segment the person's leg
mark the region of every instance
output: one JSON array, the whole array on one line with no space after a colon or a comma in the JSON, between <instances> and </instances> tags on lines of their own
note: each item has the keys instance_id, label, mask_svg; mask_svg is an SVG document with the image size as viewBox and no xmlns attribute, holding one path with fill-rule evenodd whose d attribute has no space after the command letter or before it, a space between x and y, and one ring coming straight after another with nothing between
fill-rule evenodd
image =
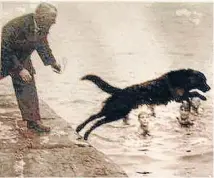
<instances>
[{"instance_id":1,"label":"person's leg","mask_svg":"<svg viewBox=\"0 0 214 178\"><path fill-rule=\"evenodd\" d=\"M20 77L21 76L14 75L16 76L12 76L12 80L19 108L21 112L23 120L26 120L28 124L28 128L33 129L39 132L49 132L50 130L50 128L42 125L41 122L41 118L39 110L39 103L37 94L37 90L35 84L35 80L33 74L32 75L32 81L28 83L24 82Z\"/></svg>"},{"instance_id":2,"label":"person's leg","mask_svg":"<svg viewBox=\"0 0 214 178\"><path fill-rule=\"evenodd\" d=\"M13 85L15 92L18 104L19 107L23 118L23 120L30 120L35 121L40 120L39 110L38 105L38 101L37 94L34 81L34 76L30 83L26 83L18 76L13 76L12 79Z\"/></svg>"}]
</instances>

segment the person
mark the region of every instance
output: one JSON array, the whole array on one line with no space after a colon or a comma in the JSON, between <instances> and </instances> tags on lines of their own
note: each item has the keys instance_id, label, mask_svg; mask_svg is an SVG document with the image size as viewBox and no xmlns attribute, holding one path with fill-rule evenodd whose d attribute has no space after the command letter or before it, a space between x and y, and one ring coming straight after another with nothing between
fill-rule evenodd
<instances>
[{"instance_id":1,"label":"person","mask_svg":"<svg viewBox=\"0 0 214 178\"><path fill-rule=\"evenodd\" d=\"M60 73L62 67L56 61L55 57L53 55L48 42L47 38L49 31L50 27L56 22L57 11L56 7L48 3L40 3L37 7L34 13L27 14L20 17L13 19L4 25L2 29L1 40L1 77L11 76L14 89L20 111L21 111L22 119L27 122L27 128L32 129L37 132L50 132L50 127L46 126L42 124L39 109L39 104L35 82L34 76L35 70L32 64L31 55L35 49L38 53L45 66L51 66L56 72Z\"/></svg>"}]
</instances>

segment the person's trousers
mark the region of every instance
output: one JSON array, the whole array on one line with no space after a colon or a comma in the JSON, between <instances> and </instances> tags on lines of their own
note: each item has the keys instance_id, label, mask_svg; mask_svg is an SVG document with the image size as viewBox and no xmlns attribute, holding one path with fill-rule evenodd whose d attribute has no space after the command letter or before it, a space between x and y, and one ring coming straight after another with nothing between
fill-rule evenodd
<instances>
[{"instance_id":1,"label":"person's trousers","mask_svg":"<svg viewBox=\"0 0 214 178\"><path fill-rule=\"evenodd\" d=\"M11 75L14 89L18 104L23 120L30 121L36 121L41 119L39 108L39 104L36 86L35 83L34 73L32 65L31 60L28 60L24 66L30 73L32 77L32 81L31 81L28 83L24 82L19 75Z\"/></svg>"}]
</instances>

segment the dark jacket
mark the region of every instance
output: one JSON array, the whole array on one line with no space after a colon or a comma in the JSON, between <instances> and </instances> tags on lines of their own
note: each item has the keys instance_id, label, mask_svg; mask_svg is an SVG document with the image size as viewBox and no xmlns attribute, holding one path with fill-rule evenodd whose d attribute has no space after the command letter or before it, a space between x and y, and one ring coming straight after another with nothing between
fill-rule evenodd
<instances>
[{"instance_id":1,"label":"dark jacket","mask_svg":"<svg viewBox=\"0 0 214 178\"><path fill-rule=\"evenodd\" d=\"M14 19L10 21L4 26L2 30L1 43L1 75L6 76L13 72L18 72L22 70L24 66L25 61L30 59L30 56L35 49L45 65L50 65L56 61L53 55L48 43L47 36L49 32L49 28L43 29L37 29L34 22L34 14L32 13Z\"/></svg>"}]
</instances>

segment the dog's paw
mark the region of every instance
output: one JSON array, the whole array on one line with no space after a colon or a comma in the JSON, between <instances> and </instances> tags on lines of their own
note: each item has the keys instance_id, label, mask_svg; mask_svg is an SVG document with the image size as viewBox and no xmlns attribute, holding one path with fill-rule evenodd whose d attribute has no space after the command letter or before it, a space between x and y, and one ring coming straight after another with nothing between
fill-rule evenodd
<instances>
[{"instance_id":1,"label":"dog's paw","mask_svg":"<svg viewBox=\"0 0 214 178\"><path fill-rule=\"evenodd\" d=\"M201 95L199 98L204 101L208 100L207 99L206 97Z\"/></svg>"},{"instance_id":2,"label":"dog's paw","mask_svg":"<svg viewBox=\"0 0 214 178\"><path fill-rule=\"evenodd\" d=\"M75 133L79 133L81 130L82 129L81 126L77 126L79 127L76 127L75 131L77 132Z\"/></svg>"},{"instance_id":3,"label":"dog's paw","mask_svg":"<svg viewBox=\"0 0 214 178\"><path fill-rule=\"evenodd\" d=\"M89 136L89 134L85 133L84 138L83 136L84 141L87 141Z\"/></svg>"}]
</instances>

